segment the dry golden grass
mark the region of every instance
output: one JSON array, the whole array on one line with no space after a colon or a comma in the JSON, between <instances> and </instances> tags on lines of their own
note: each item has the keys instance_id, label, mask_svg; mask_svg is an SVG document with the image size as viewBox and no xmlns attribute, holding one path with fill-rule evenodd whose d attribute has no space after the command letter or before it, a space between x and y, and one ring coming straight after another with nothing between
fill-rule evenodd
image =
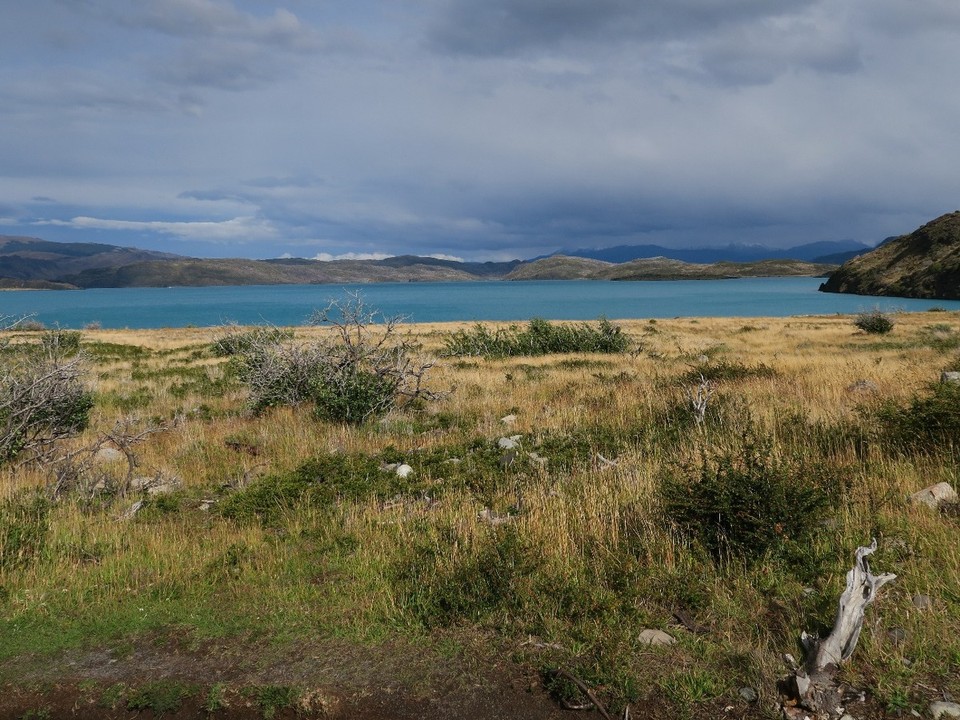
<instances>
[{"instance_id":1,"label":"dry golden grass","mask_svg":"<svg viewBox=\"0 0 960 720\"><path fill-rule=\"evenodd\" d=\"M726 426L703 438L691 425L677 447L654 439L627 443L609 465L594 452L566 467L531 465L485 495L447 486L442 470L418 479L419 491L390 503L378 496L345 501L332 509L308 506L288 511L280 529L225 519L198 504L273 474L291 472L316 455L378 454L389 449L403 457L518 433L526 443L592 428L619 433L684 405L689 373L705 365L772 369L772 375L717 380L713 401L734 409L725 421L735 425L748 415L773 434L788 415L829 426L861 419L857 409L883 399L906 400L956 360L960 348L943 340L960 335L960 314L940 313L897 314L895 331L883 338L858 332L846 316L620 321L637 352L619 355L574 354L512 359L444 358L430 376L431 387L450 393L418 410L400 410L360 428L316 421L307 408L281 408L256 417L245 411L242 386L217 386L228 362L201 351L217 333L211 329L84 330L83 342L92 351L89 372L99 399L90 428L70 446L88 445L123 416L167 426L136 447L138 474L180 478L185 490L175 512L156 511L129 523L115 519L134 498L92 507L65 498L53 507L45 556L25 569L0 569L7 615L37 624L46 613L62 613L57 622L95 634L130 633L178 622L202 633L228 633L232 623L255 628L311 626L363 638L418 625L408 597L397 591L396 572L410 563L411 548L434 548L437 556L426 564L440 575L465 564L491 542L491 528L477 516L487 500L497 513L518 512L512 526L526 548L535 548L539 571L550 577L575 578L589 598L616 566L650 582L649 593L638 589L622 612L622 629L669 621L669 605L685 596L713 631L705 652L697 639L671 652L678 668L706 660L715 674L730 672L730 654L751 656L752 672L770 693L780 651L797 652L788 639L829 614L841 581L839 575L823 577L814 602L797 581L776 572L768 587L762 570L737 572L711 566L687 541L668 531L655 511L658 477L681 461L697 458L704 442L734 444L741 427ZM895 558L902 577L879 606L863 643L875 690L895 675L897 658L947 654L897 682L906 689L920 676L942 683L943 667L960 659L956 637L960 559L957 523L904 504L903 496L942 479L956 484L956 468L936 458L878 455L861 464L853 447L842 446L829 459L853 468L848 502L840 511L830 543L848 552L875 533L914 554L877 556L889 565ZM632 672L630 642L545 611L538 625L527 617L519 626L592 648L600 668L608 655ZM25 466L0 469L0 498L50 481L47 469ZM470 324L442 323L406 328L427 354L439 354L447 335ZM915 592L939 597L936 609L919 618L908 600ZM909 630L911 642L892 649L881 637L894 622ZM237 619L259 603L261 593L271 593L271 618ZM327 330L296 327L296 340L306 342ZM90 617L106 612L119 617L113 630ZM604 678L629 695L618 674L606 668ZM116 351L117 345L145 348L139 356ZM671 670L662 666L646 680L656 683ZM838 557L832 567L843 568L850 558ZM618 603L605 595L596 603Z\"/></svg>"}]
</instances>

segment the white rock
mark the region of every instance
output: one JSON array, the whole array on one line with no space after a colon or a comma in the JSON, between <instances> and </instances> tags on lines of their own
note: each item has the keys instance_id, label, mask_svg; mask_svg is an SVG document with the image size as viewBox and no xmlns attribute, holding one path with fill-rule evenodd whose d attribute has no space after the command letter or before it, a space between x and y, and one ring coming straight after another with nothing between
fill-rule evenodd
<instances>
[{"instance_id":1,"label":"white rock","mask_svg":"<svg viewBox=\"0 0 960 720\"><path fill-rule=\"evenodd\" d=\"M500 419L500 422L506 425L511 426L515 424L517 417L515 414L508 414Z\"/></svg>"},{"instance_id":2,"label":"white rock","mask_svg":"<svg viewBox=\"0 0 960 720\"><path fill-rule=\"evenodd\" d=\"M515 518L509 515L501 515L497 513L489 508L485 508L478 513L479 519L495 527L496 526L508 523L514 522Z\"/></svg>"},{"instance_id":3,"label":"white rock","mask_svg":"<svg viewBox=\"0 0 960 720\"><path fill-rule=\"evenodd\" d=\"M395 472L397 476L401 478L405 478L413 473L413 468L407 464L402 464L397 466Z\"/></svg>"},{"instance_id":4,"label":"white rock","mask_svg":"<svg viewBox=\"0 0 960 720\"><path fill-rule=\"evenodd\" d=\"M153 496L173 493L179 488L178 484L174 482L167 482L156 485L153 485L147 488L147 495Z\"/></svg>"},{"instance_id":5,"label":"white rock","mask_svg":"<svg viewBox=\"0 0 960 720\"><path fill-rule=\"evenodd\" d=\"M498 447L502 449L513 449L519 447L519 442L522 436L520 434L508 437L501 437L498 441Z\"/></svg>"},{"instance_id":6,"label":"white rock","mask_svg":"<svg viewBox=\"0 0 960 720\"><path fill-rule=\"evenodd\" d=\"M119 450L112 448L106 447L98 450L94 457L96 461L104 463L110 463L119 461L125 459L124 453Z\"/></svg>"},{"instance_id":7,"label":"white rock","mask_svg":"<svg viewBox=\"0 0 960 720\"><path fill-rule=\"evenodd\" d=\"M638 639L641 644L651 646L667 646L675 644L676 640L664 631L656 629L645 629L639 634Z\"/></svg>"},{"instance_id":8,"label":"white rock","mask_svg":"<svg viewBox=\"0 0 960 720\"><path fill-rule=\"evenodd\" d=\"M946 371L941 373L941 383L960 383L960 372L950 371Z\"/></svg>"},{"instance_id":9,"label":"white rock","mask_svg":"<svg viewBox=\"0 0 960 720\"><path fill-rule=\"evenodd\" d=\"M929 709L934 720L938 720L941 718L960 718L960 704L952 702L939 701L931 704Z\"/></svg>"},{"instance_id":10,"label":"white rock","mask_svg":"<svg viewBox=\"0 0 960 720\"><path fill-rule=\"evenodd\" d=\"M941 505L959 501L957 493L949 483L945 482L940 482L911 495L910 500L914 503L921 503L933 509L938 509Z\"/></svg>"}]
</instances>

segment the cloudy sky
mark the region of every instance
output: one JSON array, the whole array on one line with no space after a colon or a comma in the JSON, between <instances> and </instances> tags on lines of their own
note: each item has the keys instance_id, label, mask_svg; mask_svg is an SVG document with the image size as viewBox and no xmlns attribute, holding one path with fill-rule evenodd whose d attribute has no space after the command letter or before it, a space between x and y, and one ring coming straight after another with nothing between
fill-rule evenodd
<instances>
[{"instance_id":1,"label":"cloudy sky","mask_svg":"<svg viewBox=\"0 0 960 720\"><path fill-rule=\"evenodd\" d=\"M650 243L674 246L761 243L783 246L823 240L855 239L872 245L960 206L960 2L952 0L11 0L4 3L0 25L0 233L132 245L200 256L301 257L415 253L482 259L527 257L564 248Z\"/></svg>"}]
</instances>

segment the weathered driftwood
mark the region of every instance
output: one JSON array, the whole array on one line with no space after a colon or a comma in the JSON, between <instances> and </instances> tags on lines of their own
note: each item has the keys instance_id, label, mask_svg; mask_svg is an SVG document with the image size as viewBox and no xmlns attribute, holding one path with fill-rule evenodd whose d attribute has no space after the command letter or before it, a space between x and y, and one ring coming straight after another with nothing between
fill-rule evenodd
<instances>
[{"instance_id":1,"label":"weathered driftwood","mask_svg":"<svg viewBox=\"0 0 960 720\"><path fill-rule=\"evenodd\" d=\"M870 571L867 556L875 552L877 546L875 538L870 546L857 548L854 567L846 575L846 588L840 598L838 610L832 631L824 640L804 632L801 638L807 653L805 668L796 672L791 679L789 695L794 702L816 713L831 715L838 713L843 694L834 679L840 665L851 656L857 644L864 620L866 608L873 602L880 587L896 578L894 574L873 575Z\"/></svg>"}]
</instances>

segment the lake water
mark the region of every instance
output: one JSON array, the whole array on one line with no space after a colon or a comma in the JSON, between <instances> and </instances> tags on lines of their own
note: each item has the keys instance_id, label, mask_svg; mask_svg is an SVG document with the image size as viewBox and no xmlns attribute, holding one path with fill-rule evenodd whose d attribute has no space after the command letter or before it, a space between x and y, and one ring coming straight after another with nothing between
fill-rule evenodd
<instances>
[{"instance_id":1,"label":"lake water","mask_svg":"<svg viewBox=\"0 0 960 720\"><path fill-rule=\"evenodd\" d=\"M269 286L94 289L75 291L0 291L0 317L28 315L49 327L80 328L94 322L105 328L147 328L220 325L226 323L292 325L305 324L311 312L350 292L359 292L368 305L389 316L404 315L409 322L472 320L521 321L533 318L584 320L605 316L611 319L686 317L749 317L852 313L878 308L886 310L923 311L933 306L960 311L960 301L933 301L818 293L820 278L753 278L724 280L615 282L607 281L564 281L429 283L397 283L350 285L291 285Z\"/></svg>"}]
</instances>

